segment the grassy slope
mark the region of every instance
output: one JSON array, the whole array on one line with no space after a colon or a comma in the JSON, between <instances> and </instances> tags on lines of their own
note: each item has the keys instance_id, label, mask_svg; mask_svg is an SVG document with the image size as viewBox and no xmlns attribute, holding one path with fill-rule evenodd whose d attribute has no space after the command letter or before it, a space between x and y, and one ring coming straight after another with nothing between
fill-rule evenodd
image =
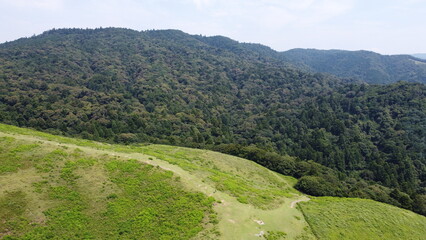
<instances>
[{"instance_id":1,"label":"grassy slope","mask_svg":"<svg viewBox=\"0 0 426 240\"><path fill-rule=\"evenodd\" d=\"M25 146L21 160L30 159L39 154L49 154L57 150L68 152L67 156L58 162L53 156L54 170L47 169L45 175L52 176L48 184L44 184L45 178L36 165L16 163L21 161L10 161L0 165L9 166L0 177L0 197L6 199L9 193L19 192L28 196L29 202L25 209L31 209L31 213L26 210L19 213L33 223L38 223L31 217L38 216L42 225L50 222L43 212L51 208L65 203L55 198L42 197L43 193L49 195L50 188L59 182L77 192L82 197L87 207L80 211L90 218L105 212L105 207L111 199L115 201L117 195L120 200L122 191L127 188L126 183L118 184L126 176L119 172L114 175L107 169L117 165L116 160L133 159L140 163L147 163L173 172L157 170L168 176L172 180L162 187L183 185L186 194L197 194L192 192L197 191L205 194L191 204L205 206L202 224L192 222L193 227L187 236L199 231L201 226L206 227L195 237L202 239L210 238L217 239L259 239L254 235L263 231L267 233L284 233L291 239L314 239L300 211L295 208L290 208L290 201L305 198L292 188L295 179L277 174L247 160L209 151L160 145L138 146L125 146L104 144L83 140L67 138L0 124L0 136L13 142L12 146ZM68 161L72 163L86 156L96 159L92 166L73 166L68 170L64 170ZM109 231L113 234L114 230L93 226L89 229L99 229L88 233L95 237L103 237L100 233ZM68 183L61 178L62 171L70 171L71 177L76 174L76 183ZM217 200L213 214L208 207L207 194ZM126 201L121 201L118 209L127 208ZM81 156L77 159L69 158L77 151ZM108 228L114 226L112 219L109 224L104 224ZM262 220L265 225L259 225L255 220ZM121 227L132 229L132 224ZM177 178L182 184L173 184ZM216 213L219 220L215 226L211 223L216 223ZM10 148L2 152L11 152ZM220 232L219 238L215 233ZM32 143L37 145L32 148Z\"/></svg>"},{"instance_id":2,"label":"grassy slope","mask_svg":"<svg viewBox=\"0 0 426 240\"><path fill-rule=\"evenodd\" d=\"M300 203L299 207L303 212L314 232L320 239L395 239L425 239L426 233L426 218L412 212L389 205L365 199L323 197L310 200L312 201Z\"/></svg>"},{"instance_id":3,"label":"grassy slope","mask_svg":"<svg viewBox=\"0 0 426 240\"><path fill-rule=\"evenodd\" d=\"M213 208L214 199L199 193L186 191L172 172L163 170L134 160L124 160L117 157L87 153L75 148L6 136L0 136L0 223L0 237L10 236L25 239L174 239L186 239L196 236L204 227L209 231L216 218Z\"/></svg>"},{"instance_id":4,"label":"grassy slope","mask_svg":"<svg viewBox=\"0 0 426 240\"><path fill-rule=\"evenodd\" d=\"M134 159L130 164L143 163L138 171L143 175L152 170L149 165L160 166L154 169L162 178L171 180L159 189L175 186L180 191L178 196L199 196L194 199L190 197L178 202L188 201L190 206L204 206L204 217L201 223L196 221L189 224L194 227L183 238L194 235L197 231L196 239L260 239L254 235L262 231L272 233L268 239L281 239L271 237L286 234L286 239L315 239L302 213L296 208L290 208L290 202L307 198L291 188L296 179L277 174L247 160L210 151L159 145L135 146L110 145L84 140L61 137L21 128L0 124L0 136L5 141L12 140L22 159L36 159L45 154L50 155L56 151L69 153L60 162L55 171L46 170L46 174L52 181L48 187L44 183L46 176L40 175L39 168L30 161L23 161L16 165L16 161L7 162L7 158L0 158L2 169L6 169L0 176L0 207L2 211L11 207L5 204L14 198L19 203L14 206L24 206L12 210L34 224L47 224L49 220L43 212L48 212L63 204L72 204L44 194L49 193L49 188L58 184L69 184L62 177L65 169L65 175L73 179L73 174L79 176L69 187L88 199L83 198L87 207L79 211L90 217L104 211L111 201L118 199L137 199L142 195L132 195L132 191L122 196L127 184L125 180L129 172L118 171L117 160ZM319 239L372 239L384 236L388 239L420 239L424 234L426 223L425 218L411 212L368 200L331 198L316 198L300 205L306 217ZM216 199L212 212L209 208L207 195ZM122 201L115 209L135 208ZM109 232L101 228L91 234L96 237L103 232ZM113 227L114 220L108 220L104 227ZM152 213L141 211L144 215L140 219L144 219ZM121 228L131 229L132 225L121 224ZM96 159L88 162L77 163L82 159ZM265 225L259 225L255 220L262 220ZM48 161L45 167L49 169L52 162ZM67 162L76 162L72 164L67 167ZM151 209L162 208L154 205ZM14 152L10 149L1 152ZM23 202L19 202L18 199L27 199ZM110 234L120 230L113 229ZM396 217L386 218L392 214ZM96 226L88 226L96 230ZM195 194L200 191L203 195Z\"/></svg>"}]
</instances>

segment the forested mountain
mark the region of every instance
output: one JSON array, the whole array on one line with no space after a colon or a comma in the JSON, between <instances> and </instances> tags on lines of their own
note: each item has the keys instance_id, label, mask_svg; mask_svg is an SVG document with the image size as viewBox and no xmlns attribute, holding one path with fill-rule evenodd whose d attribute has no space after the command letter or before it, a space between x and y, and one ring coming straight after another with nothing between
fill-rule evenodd
<instances>
[{"instance_id":1,"label":"forested mountain","mask_svg":"<svg viewBox=\"0 0 426 240\"><path fill-rule=\"evenodd\" d=\"M314 195L352 196L375 199L426 214L426 88L425 84L400 82L389 85L368 85L354 80L343 80L329 75L319 74L297 69L294 64L284 61L281 54L261 45L239 43L228 38L195 36L174 30L136 32L132 30L110 28L93 30L71 29L52 30L31 38L22 39L0 45L0 122L29 127L54 133L110 142L135 143L139 142L162 143L213 149L251 159L273 170L300 178L297 188ZM405 78L399 80L414 81L411 74Z\"/></svg>"},{"instance_id":2,"label":"forested mountain","mask_svg":"<svg viewBox=\"0 0 426 240\"><path fill-rule=\"evenodd\" d=\"M422 53L424 54L419 53L421 54L413 54L411 55L417 58L424 59L426 59L426 54Z\"/></svg>"},{"instance_id":3,"label":"forested mountain","mask_svg":"<svg viewBox=\"0 0 426 240\"><path fill-rule=\"evenodd\" d=\"M340 77L351 78L356 78L371 84L387 84L402 81L426 83L426 61L409 55L382 55L368 51L354 51L332 50L300 49L293 49L282 53L281 54L282 59L314 72L320 72L329 73Z\"/></svg>"}]
</instances>

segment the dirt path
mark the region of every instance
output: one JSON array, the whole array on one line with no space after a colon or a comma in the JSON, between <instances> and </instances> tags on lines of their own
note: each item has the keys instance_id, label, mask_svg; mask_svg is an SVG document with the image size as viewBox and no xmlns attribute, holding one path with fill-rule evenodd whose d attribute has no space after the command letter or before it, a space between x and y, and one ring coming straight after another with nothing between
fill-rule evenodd
<instances>
[{"instance_id":1,"label":"dirt path","mask_svg":"<svg viewBox=\"0 0 426 240\"><path fill-rule=\"evenodd\" d=\"M165 170L174 172L179 175L183 175L181 174L186 171L177 166L169 164L169 163L159 159L155 158L155 160L148 160L151 156L147 154L139 153L128 153L116 151L108 149L98 149L94 147L81 146L76 144L70 143L63 143L45 139L41 137L21 134L15 133L10 133L0 132L0 136L5 136L12 137L16 139L31 141L53 145L54 146L63 147L65 146L74 149L78 148L84 151L89 154L107 154L113 156L121 157L129 159L135 159L142 162L150 165L157 166ZM173 167L173 169L170 168Z\"/></svg>"},{"instance_id":2,"label":"dirt path","mask_svg":"<svg viewBox=\"0 0 426 240\"><path fill-rule=\"evenodd\" d=\"M297 203L302 202L308 201L311 199L309 198L305 198L307 199L302 199L296 200L291 202L290 207L290 208L294 208Z\"/></svg>"},{"instance_id":3,"label":"dirt path","mask_svg":"<svg viewBox=\"0 0 426 240\"><path fill-rule=\"evenodd\" d=\"M254 234L260 234L259 231L279 231L286 232L289 238L294 239L302 234L306 233L309 239L315 239L313 235L306 231L309 227L300 211L292 207L297 203L291 203L291 208L288 207L291 201L288 197L282 205L275 209L265 210L256 208L251 205L241 203L234 197L224 192L219 191L210 182L206 182L199 176L182 169L178 166L148 154L140 153L120 152L113 149L102 149L102 144L97 148L94 146L80 146L73 143L62 143L45 139L43 137L14 133L10 133L0 132L0 136L7 136L28 141L32 141L43 144L48 144L55 147L69 147L71 150L77 148L82 150L87 154L95 154L101 156L105 154L126 159L131 158L155 166L172 171L181 178L182 183L189 190L203 193L207 195L211 195L216 199L222 199L222 203L214 206L215 211L221 220L218 224L218 228L221 234L219 238L212 237L211 239L254 239L260 239ZM302 220L296 224L281 224L282 220L289 223L294 221L294 216L297 216ZM296 202L310 200L306 197L299 197ZM253 222L253 219L262 219L263 226L257 222ZM277 179L282 177L276 175Z\"/></svg>"}]
</instances>

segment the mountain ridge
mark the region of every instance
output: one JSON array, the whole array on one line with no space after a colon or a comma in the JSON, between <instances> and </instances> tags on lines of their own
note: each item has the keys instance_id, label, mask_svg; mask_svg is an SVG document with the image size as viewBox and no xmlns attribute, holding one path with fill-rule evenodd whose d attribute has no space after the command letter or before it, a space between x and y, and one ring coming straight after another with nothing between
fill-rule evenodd
<instances>
[{"instance_id":1,"label":"mountain ridge","mask_svg":"<svg viewBox=\"0 0 426 240\"><path fill-rule=\"evenodd\" d=\"M417 58L424 59L426 59L426 54L424 53L420 53L416 54L410 54L413 56Z\"/></svg>"},{"instance_id":2,"label":"mountain ridge","mask_svg":"<svg viewBox=\"0 0 426 240\"><path fill-rule=\"evenodd\" d=\"M426 214L424 187L425 161L424 130L426 115L425 84L400 82L387 85L370 85L350 79L342 79L331 75L304 71L273 56L268 55L269 49L258 45L242 44L224 37L205 38L186 34L180 31L153 31L139 32L131 30L110 28L93 30L73 29L54 30L38 36L0 46L0 122L28 127L64 135L104 141L125 143L146 142L214 149L253 160L275 171L299 178L298 188L309 194L371 198Z\"/></svg>"},{"instance_id":3,"label":"mountain ridge","mask_svg":"<svg viewBox=\"0 0 426 240\"><path fill-rule=\"evenodd\" d=\"M332 74L341 77L347 77L356 78L372 84L387 84L400 81L419 82L426 83L426 61L417 59L409 55L383 55L370 51L361 50L357 51L333 50L301 49L293 49L281 53L283 59L311 70L315 72L323 72Z\"/></svg>"},{"instance_id":4,"label":"mountain ridge","mask_svg":"<svg viewBox=\"0 0 426 240\"><path fill-rule=\"evenodd\" d=\"M383 55L372 51L364 50L353 51L336 49L326 50L297 48L284 51L277 51L265 45L254 43L250 43L240 42L224 36L218 35L212 36L192 35L176 29L138 31L125 28L74 29L52 29L35 36L36 38L46 36L44 35L86 33L91 32L91 34L108 31L118 31L122 34L129 34L133 36L144 34L145 36L160 39L168 38L178 42L183 40L182 44L188 44L188 41L199 48L208 47L223 49L241 56L251 56L251 58L277 64L287 67L291 67L315 73L320 72L334 75L344 78L351 78L371 84L387 84L399 81L417 82L426 83L426 61L422 58L416 58L414 54ZM16 42L21 42L34 37L28 37L1 44L0 45L12 45ZM203 47L200 43L206 44Z\"/></svg>"}]
</instances>

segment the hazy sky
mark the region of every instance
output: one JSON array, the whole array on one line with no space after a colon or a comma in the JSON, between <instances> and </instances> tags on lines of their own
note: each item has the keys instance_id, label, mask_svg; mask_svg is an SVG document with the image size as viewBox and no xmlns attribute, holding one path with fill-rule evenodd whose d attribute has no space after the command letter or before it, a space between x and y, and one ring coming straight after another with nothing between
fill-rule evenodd
<instances>
[{"instance_id":1,"label":"hazy sky","mask_svg":"<svg viewBox=\"0 0 426 240\"><path fill-rule=\"evenodd\" d=\"M11 41L21 37L27 37L54 28L75 27L84 28L107 27L124 27L137 30L158 29L179 29L191 34L214 35L223 35L242 42L251 42L264 44L280 51L297 48L341 49L352 50L366 49L385 54L412 53L426 52L426 0L172 0L0 0L0 42Z\"/></svg>"}]
</instances>

